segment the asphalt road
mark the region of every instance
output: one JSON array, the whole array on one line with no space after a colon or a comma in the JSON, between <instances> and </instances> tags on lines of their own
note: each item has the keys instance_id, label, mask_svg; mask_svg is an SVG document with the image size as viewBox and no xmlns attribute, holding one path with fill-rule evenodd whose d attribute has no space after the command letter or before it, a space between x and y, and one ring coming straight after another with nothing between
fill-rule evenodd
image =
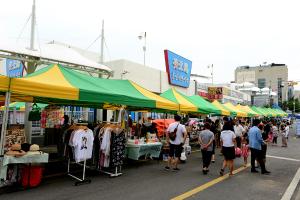
<instances>
[{"instance_id":1,"label":"asphalt road","mask_svg":"<svg viewBox=\"0 0 300 200\"><path fill-rule=\"evenodd\" d=\"M134 163L126 167L123 171L123 175L116 178L110 178L106 175L102 174L89 173L92 183L86 185L74 186L74 180L69 177L54 178L45 180L38 188L0 195L0 200L37 200L41 199L46 200L59 200L70 199L74 200L103 199L112 199L116 200L121 199L133 200L148 199L172 199L195 188L214 181L220 177L218 173L221 166L222 157L216 154L216 163L212 164L208 175L203 175L201 169L201 157L200 152L196 152L188 157L187 163L180 165L180 172L164 171L164 162L152 161ZM250 173L250 168L247 168L231 177L211 186L204 190L191 196L187 199L253 199L257 200L261 199L280 200L289 185L300 165L300 153L300 139L291 136L289 140L289 147L285 148L270 146L268 148L268 155L279 157L291 158L296 160L289 160L271 157L267 159L267 168L272 172L270 176ZM242 159L236 158L235 163L235 169L242 167ZM300 191L296 191L293 199L295 199Z\"/></svg>"}]
</instances>

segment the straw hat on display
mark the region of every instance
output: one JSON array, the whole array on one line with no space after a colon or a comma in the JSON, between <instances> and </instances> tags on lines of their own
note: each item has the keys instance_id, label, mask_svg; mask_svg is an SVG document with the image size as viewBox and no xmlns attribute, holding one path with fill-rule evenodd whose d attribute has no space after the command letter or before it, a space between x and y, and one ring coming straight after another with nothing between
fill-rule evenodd
<instances>
[{"instance_id":1,"label":"straw hat on display","mask_svg":"<svg viewBox=\"0 0 300 200\"><path fill-rule=\"evenodd\" d=\"M21 149L21 145L19 144L13 144L8 152L6 152L6 155L11 156L20 157L26 154L26 152L22 150Z\"/></svg>"},{"instance_id":2,"label":"straw hat on display","mask_svg":"<svg viewBox=\"0 0 300 200\"><path fill-rule=\"evenodd\" d=\"M39 145L35 144L32 144L30 147L29 152L28 150L27 155L40 155L41 154L40 150Z\"/></svg>"}]
</instances>

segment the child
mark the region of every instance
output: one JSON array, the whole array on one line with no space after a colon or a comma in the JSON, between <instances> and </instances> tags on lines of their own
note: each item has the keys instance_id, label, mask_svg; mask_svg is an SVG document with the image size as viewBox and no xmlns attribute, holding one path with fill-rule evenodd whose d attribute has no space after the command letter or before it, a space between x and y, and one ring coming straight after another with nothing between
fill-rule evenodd
<instances>
[{"instance_id":1,"label":"child","mask_svg":"<svg viewBox=\"0 0 300 200\"><path fill-rule=\"evenodd\" d=\"M241 148L242 152L242 156L244 159L244 167L248 166L247 165L247 163L249 152L249 145L247 144L247 140L245 139L243 139L242 144L242 150Z\"/></svg>"}]
</instances>

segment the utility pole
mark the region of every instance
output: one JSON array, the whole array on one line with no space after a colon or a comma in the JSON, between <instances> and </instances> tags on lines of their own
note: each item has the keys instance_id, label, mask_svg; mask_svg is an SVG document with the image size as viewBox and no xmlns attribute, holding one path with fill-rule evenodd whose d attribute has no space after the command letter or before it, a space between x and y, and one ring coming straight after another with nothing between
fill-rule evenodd
<instances>
[{"instance_id":1,"label":"utility pole","mask_svg":"<svg viewBox=\"0 0 300 200\"><path fill-rule=\"evenodd\" d=\"M31 30L30 45L30 50L34 50L34 46L35 30L35 17L36 19L35 12L35 0L33 0L32 10L31 21Z\"/></svg>"},{"instance_id":2,"label":"utility pole","mask_svg":"<svg viewBox=\"0 0 300 200\"><path fill-rule=\"evenodd\" d=\"M102 20L102 24L101 37L101 52L100 63L103 64L104 60L104 20Z\"/></svg>"},{"instance_id":3,"label":"utility pole","mask_svg":"<svg viewBox=\"0 0 300 200\"><path fill-rule=\"evenodd\" d=\"M102 20L101 38L101 43L100 56L99 63L102 64L104 63L104 38L105 40L104 33L104 20ZM94 114L94 121L96 122L98 120L103 120L103 112L107 112L105 109L105 111L101 109L95 109ZM98 77L101 78L102 76L102 74L98 74Z\"/></svg>"},{"instance_id":4,"label":"utility pole","mask_svg":"<svg viewBox=\"0 0 300 200\"><path fill-rule=\"evenodd\" d=\"M25 117L24 121L25 129L25 133L27 140L28 143L31 143L31 136L32 126L32 122L28 120L28 118L31 106L31 103L26 103L25 106ZM36 16L35 11L35 0L33 0L32 10L31 19L31 28L30 41L30 45L29 50L34 50L35 31ZM28 62L27 65L27 74L30 74L34 72L36 67L36 64L32 62L33 63Z\"/></svg>"}]
</instances>

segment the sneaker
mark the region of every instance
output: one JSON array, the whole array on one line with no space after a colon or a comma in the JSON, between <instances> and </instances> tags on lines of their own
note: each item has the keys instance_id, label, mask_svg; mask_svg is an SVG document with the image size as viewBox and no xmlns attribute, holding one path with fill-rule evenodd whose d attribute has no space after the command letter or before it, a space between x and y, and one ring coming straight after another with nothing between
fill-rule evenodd
<instances>
[{"instance_id":1,"label":"sneaker","mask_svg":"<svg viewBox=\"0 0 300 200\"><path fill-rule=\"evenodd\" d=\"M179 171L181 169L177 168L173 168L173 171Z\"/></svg>"},{"instance_id":2,"label":"sneaker","mask_svg":"<svg viewBox=\"0 0 300 200\"><path fill-rule=\"evenodd\" d=\"M221 169L219 173L220 173L221 177L222 176L224 175L224 169Z\"/></svg>"},{"instance_id":3,"label":"sneaker","mask_svg":"<svg viewBox=\"0 0 300 200\"><path fill-rule=\"evenodd\" d=\"M213 163L215 163L215 160L210 161Z\"/></svg>"},{"instance_id":4,"label":"sneaker","mask_svg":"<svg viewBox=\"0 0 300 200\"><path fill-rule=\"evenodd\" d=\"M267 175L268 175L272 172L266 170L260 173Z\"/></svg>"},{"instance_id":5,"label":"sneaker","mask_svg":"<svg viewBox=\"0 0 300 200\"><path fill-rule=\"evenodd\" d=\"M166 170L170 170L170 167L166 166L165 169Z\"/></svg>"},{"instance_id":6,"label":"sneaker","mask_svg":"<svg viewBox=\"0 0 300 200\"><path fill-rule=\"evenodd\" d=\"M258 173L258 171L254 169L251 169L251 173Z\"/></svg>"}]
</instances>

